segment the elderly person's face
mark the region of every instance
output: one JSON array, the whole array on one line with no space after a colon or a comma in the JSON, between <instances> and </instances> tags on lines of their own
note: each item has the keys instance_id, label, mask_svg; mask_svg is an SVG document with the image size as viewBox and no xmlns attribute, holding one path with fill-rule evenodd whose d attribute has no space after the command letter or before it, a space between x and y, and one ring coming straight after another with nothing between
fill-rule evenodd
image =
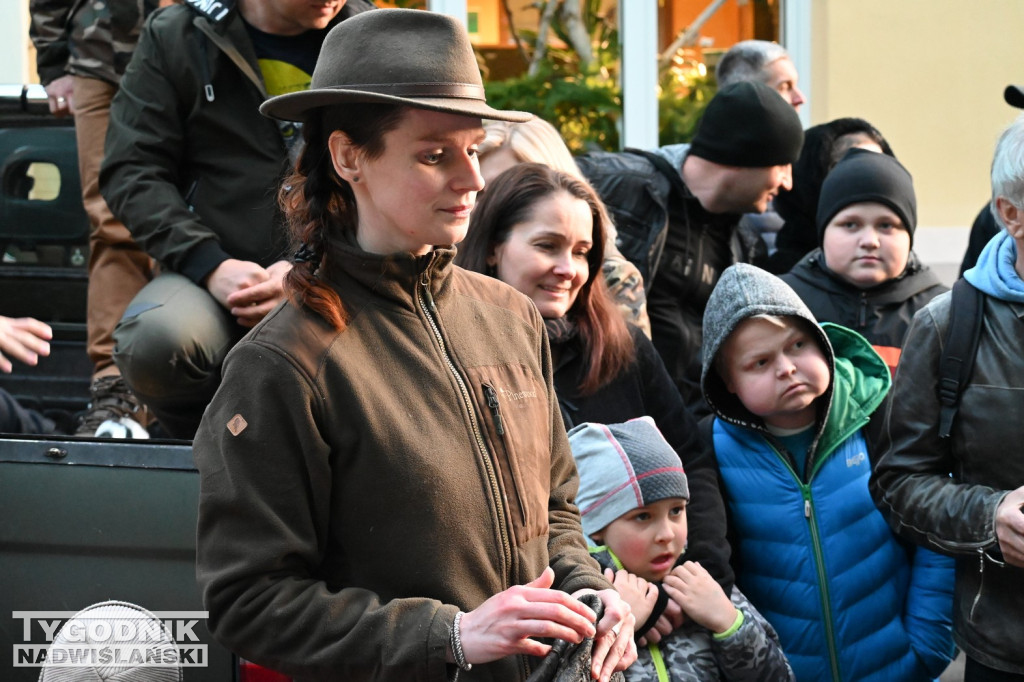
<instances>
[{"instance_id":1,"label":"elderly person's face","mask_svg":"<svg viewBox=\"0 0 1024 682\"><path fill-rule=\"evenodd\" d=\"M335 169L350 185L356 198L358 219L356 236L358 244L367 252L382 254L405 252L424 254L436 246L447 246L460 242L465 236L476 197L484 183L479 171L477 148L484 136L481 120L473 117L409 108L398 127L384 134L384 150L379 157L370 159L339 130L330 135L329 146Z\"/></svg>"},{"instance_id":2,"label":"elderly person's face","mask_svg":"<svg viewBox=\"0 0 1024 682\"><path fill-rule=\"evenodd\" d=\"M789 58L783 57L769 64L763 71L764 83L778 92L792 105L795 110L799 110L800 106L805 102L804 96L798 87L798 75L795 67Z\"/></svg>"},{"instance_id":3,"label":"elderly person's face","mask_svg":"<svg viewBox=\"0 0 1024 682\"><path fill-rule=\"evenodd\" d=\"M1003 226L1016 243L1017 251L1017 259L1015 265L1015 271L1024 280L1024 203L1020 206L1004 196L998 196L996 200L996 208Z\"/></svg>"}]
</instances>

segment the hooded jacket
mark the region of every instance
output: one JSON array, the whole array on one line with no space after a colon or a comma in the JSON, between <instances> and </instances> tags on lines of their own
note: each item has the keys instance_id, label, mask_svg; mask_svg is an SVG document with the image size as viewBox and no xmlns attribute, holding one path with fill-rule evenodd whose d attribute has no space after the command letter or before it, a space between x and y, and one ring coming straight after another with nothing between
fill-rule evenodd
<instances>
[{"instance_id":1,"label":"hooded jacket","mask_svg":"<svg viewBox=\"0 0 1024 682\"><path fill-rule=\"evenodd\" d=\"M999 284L1001 270L1019 288L1024 289L1012 267L1017 257L1012 238L1004 231L983 250L977 266L964 277L985 293L982 325L973 372L967 385L961 389L959 406L949 438L939 438L939 361L951 319L951 295L941 294L916 315L906 340L908 351L901 363L885 423L889 445L877 464L871 490L893 527L905 538L956 558L957 573L954 621L956 642L970 658L992 668L1024 675L1024 569L1003 562L995 529L995 512L1007 492L1024 485L1024 459L1019 454L1024 418L1021 351L1024 346L1024 293L1014 297Z\"/></svg>"},{"instance_id":2,"label":"hooded jacket","mask_svg":"<svg viewBox=\"0 0 1024 682\"><path fill-rule=\"evenodd\" d=\"M911 250L905 271L897 277L867 289L858 288L844 280L826 266L821 249L816 249L798 262L789 273L780 276L801 298L818 321L835 323L856 331L869 341L894 371L898 362L905 337L915 313L936 296L948 290L929 267L921 263L915 253Z\"/></svg>"},{"instance_id":3,"label":"hooded jacket","mask_svg":"<svg viewBox=\"0 0 1024 682\"><path fill-rule=\"evenodd\" d=\"M277 205L277 190L290 165L284 135L298 135L297 127L277 123L259 114L258 107L267 97L257 57L244 22L231 1L223 0L205 4L218 9L208 16L190 5L176 5L154 12L147 21L134 56L113 101L99 186L113 214L125 224L134 238L165 270L180 273L199 285L221 263L230 258L254 262L265 267L282 258L285 246L283 220ZM365 0L349 0L336 17L336 22L373 7Z\"/></svg>"},{"instance_id":4,"label":"hooded jacket","mask_svg":"<svg viewBox=\"0 0 1024 682\"><path fill-rule=\"evenodd\" d=\"M905 546L893 534L872 501L867 485L871 470L863 428L882 401L891 383L889 370L861 335L833 324L818 325L799 297L779 279L753 266L738 265L726 271L709 303L706 316L702 384L706 401L715 413L712 436L731 528L738 585L775 628L799 681L905 681L934 679L946 667L953 653L950 633L953 573L950 561L928 551ZM758 314L795 317L810 322L833 375L828 390L819 398L814 438L808 452L804 478L799 477L793 457L759 418L748 410L729 392L714 366L714 358L740 322Z\"/></svg>"},{"instance_id":5,"label":"hooded jacket","mask_svg":"<svg viewBox=\"0 0 1024 682\"><path fill-rule=\"evenodd\" d=\"M338 291L350 318L340 333L309 309L283 302L232 349L226 360L222 385L206 412L193 446L201 479L197 571L213 635L239 655L302 680L380 680L445 682L454 671L444 660L455 612L470 611L505 588L533 580L550 564L558 589L609 588L588 553L574 501L578 479L552 387L550 358L542 320L530 300L497 280L452 266L453 249L438 249L424 256L369 254L350 243L333 245L319 274ZM525 657L513 656L460 673L460 680L525 680L530 664Z\"/></svg>"},{"instance_id":6,"label":"hooded jacket","mask_svg":"<svg viewBox=\"0 0 1024 682\"><path fill-rule=\"evenodd\" d=\"M795 678L780 645L777 633L741 592L734 585L728 593L733 606L742 613L743 620L737 629L722 636L716 635L690 619L656 644L638 647L638 660L625 671L626 682L718 682L793 682ZM606 546L590 547L591 553L602 567L618 571L623 569L621 562Z\"/></svg>"}]
</instances>

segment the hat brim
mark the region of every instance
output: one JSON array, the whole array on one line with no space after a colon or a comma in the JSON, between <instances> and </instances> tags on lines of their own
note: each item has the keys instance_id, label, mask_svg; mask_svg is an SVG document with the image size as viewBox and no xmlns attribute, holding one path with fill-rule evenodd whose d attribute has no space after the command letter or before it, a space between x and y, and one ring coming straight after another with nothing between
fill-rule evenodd
<instances>
[{"instance_id":1,"label":"hat brim","mask_svg":"<svg viewBox=\"0 0 1024 682\"><path fill-rule=\"evenodd\" d=\"M285 94L270 98L260 106L260 111L264 116L285 121L304 121L314 110L347 103L392 103L426 110L511 122L525 122L533 118L533 114L526 112L497 110L478 99L443 97L421 97L413 98L335 88L319 88L317 89Z\"/></svg>"},{"instance_id":2,"label":"hat brim","mask_svg":"<svg viewBox=\"0 0 1024 682\"><path fill-rule=\"evenodd\" d=\"M1024 109L1024 91L1021 86L1009 85L1004 89L1004 99L1007 104L1017 108Z\"/></svg>"}]
</instances>

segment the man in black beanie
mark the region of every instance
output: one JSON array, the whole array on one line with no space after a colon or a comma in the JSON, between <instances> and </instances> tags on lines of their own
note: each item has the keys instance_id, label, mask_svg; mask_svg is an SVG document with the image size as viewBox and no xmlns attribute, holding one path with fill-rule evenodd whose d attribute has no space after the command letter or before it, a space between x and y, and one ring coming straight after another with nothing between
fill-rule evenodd
<instances>
[{"instance_id":1,"label":"man in black beanie","mask_svg":"<svg viewBox=\"0 0 1024 682\"><path fill-rule=\"evenodd\" d=\"M736 262L759 263L766 255L761 238L737 229L744 213L763 213L779 190L791 186L791 164L798 158L803 140L802 127L793 107L775 91L762 83L738 82L721 89L708 105L691 144L667 145L651 151L631 149L621 153L596 152L577 158L580 168L602 197L616 224L619 249L643 274L653 341L687 404L698 414L706 413L699 388L701 323L705 305L723 269Z\"/></svg>"}]
</instances>

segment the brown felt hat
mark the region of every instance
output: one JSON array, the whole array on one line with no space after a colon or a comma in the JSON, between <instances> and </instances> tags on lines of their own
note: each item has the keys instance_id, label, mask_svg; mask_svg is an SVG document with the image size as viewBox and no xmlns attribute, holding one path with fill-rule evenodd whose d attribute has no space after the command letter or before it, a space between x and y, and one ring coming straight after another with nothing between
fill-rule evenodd
<instances>
[{"instance_id":1,"label":"brown felt hat","mask_svg":"<svg viewBox=\"0 0 1024 682\"><path fill-rule=\"evenodd\" d=\"M525 112L495 110L487 105L482 81L468 33L462 24L447 15L422 10L380 9L361 13L338 24L326 36L308 90L273 97L263 103L259 110L266 116L281 120L303 121L318 108L357 102L402 104L416 108L505 121L522 122L533 117Z\"/></svg>"}]
</instances>

